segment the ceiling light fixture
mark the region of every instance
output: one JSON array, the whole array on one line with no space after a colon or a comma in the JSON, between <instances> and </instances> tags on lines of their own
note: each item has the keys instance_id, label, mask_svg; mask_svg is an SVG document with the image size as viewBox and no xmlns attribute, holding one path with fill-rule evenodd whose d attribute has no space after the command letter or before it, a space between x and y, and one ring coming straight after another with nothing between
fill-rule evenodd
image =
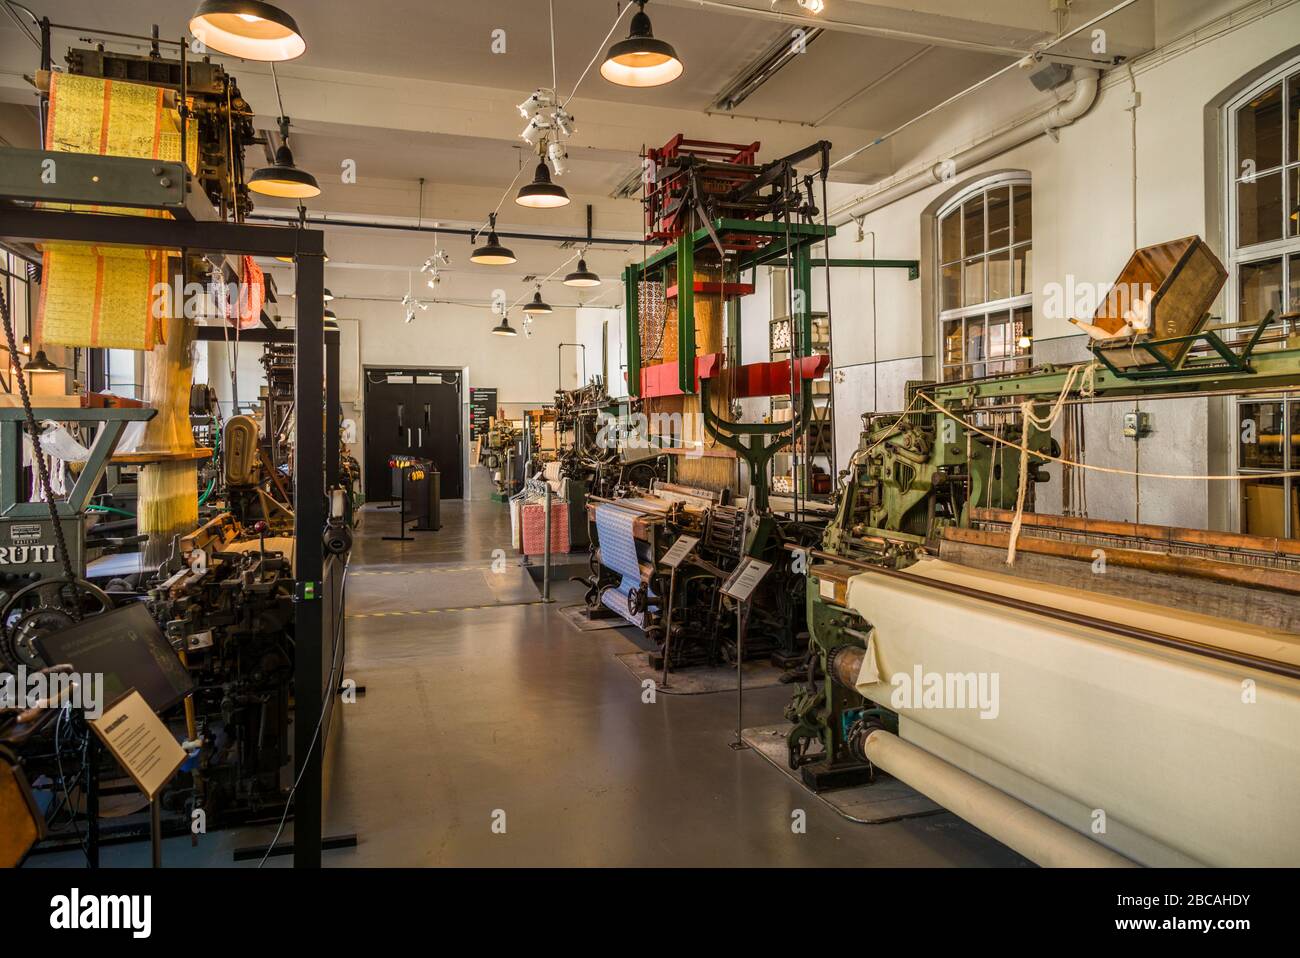
<instances>
[{"instance_id":1,"label":"ceiling light fixture","mask_svg":"<svg viewBox=\"0 0 1300 958\"><path fill-rule=\"evenodd\" d=\"M539 284L532 300L522 307L524 313L530 315L541 315L548 314L553 312L553 308L542 300L541 293L541 288Z\"/></svg>"},{"instance_id":2,"label":"ceiling light fixture","mask_svg":"<svg viewBox=\"0 0 1300 958\"><path fill-rule=\"evenodd\" d=\"M671 82L682 74L684 66L672 45L654 37L651 21L644 11L646 0L637 0L640 8L632 19L628 38L612 45L600 69L601 74L609 81L622 86L635 87L655 87Z\"/></svg>"},{"instance_id":3,"label":"ceiling light fixture","mask_svg":"<svg viewBox=\"0 0 1300 958\"><path fill-rule=\"evenodd\" d=\"M597 274L588 269L584 255L578 262L577 269L564 277L563 284L570 287L587 288L601 285L601 280Z\"/></svg>"},{"instance_id":4,"label":"ceiling light fixture","mask_svg":"<svg viewBox=\"0 0 1300 958\"><path fill-rule=\"evenodd\" d=\"M275 153L275 163L271 166L258 169L248 179L247 186L251 191L268 196L299 199L311 198L320 195L321 190L314 176L310 173L296 167L293 156L288 144L289 122L288 116L280 116L278 123L283 141Z\"/></svg>"},{"instance_id":5,"label":"ceiling light fixture","mask_svg":"<svg viewBox=\"0 0 1300 958\"><path fill-rule=\"evenodd\" d=\"M256 61L281 61L295 59L305 52L305 41L297 24L291 16L274 5L258 0L204 0L190 19L189 28L194 37L207 47L218 52Z\"/></svg>"},{"instance_id":6,"label":"ceiling light fixture","mask_svg":"<svg viewBox=\"0 0 1300 958\"><path fill-rule=\"evenodd\" d=\"M534 181L520 188L515 201L520 206L538 209L547 209L563 207L570 203L570 199L564 188L552 182L549 169L545 162L539 162L536 169Z\"/></svg>"},{"instance_id":7,"label":"ceiling light fixture","mask_svg":"<svg viewBox=\"0 0 1300 958\"><path fill-rule=\"evenodd\" d=\"M825 9L825 4L824 0L796 0L798 6L806 10L811 14L816 15L821 14Z\"/></svg>"},{"instance_id":8,"label":"ceiling light fixture","mask_svg":"<svg viewBox=\"0 0 1300 958\"><path fill-rule=\"evenodd\" d=\"M509 325L508 315L502 317L502 322L490 331L496 335L513 337L517 335L517 331Z\"/></svg>"},{"instance_id":9,"label":"ceiling light fixture","mask_svg":"<svg viewBox=\"0 0 1300 958\"><path fill-rule=\"evenodd\" d=\"M29 373L34 372L61 372L60 367L55 364L48 359L46 352L42 349L37 351L34 355L29 358L24 367L25 371Z\"/></svg>"},{"instance_id":10,"label":"ceiling light fixture","mask_svg":"<svg viewBox=\"0 0 1300 958\"><path fill-rule=\"evenodd\" d=\"M471 262L483 265L507 265L515 263L517 259L512 250L501 245L495 231L496 213L492 212L489 217L490 230L486 246L476 248L469 258Z\"/></svg>"}]
</instances>

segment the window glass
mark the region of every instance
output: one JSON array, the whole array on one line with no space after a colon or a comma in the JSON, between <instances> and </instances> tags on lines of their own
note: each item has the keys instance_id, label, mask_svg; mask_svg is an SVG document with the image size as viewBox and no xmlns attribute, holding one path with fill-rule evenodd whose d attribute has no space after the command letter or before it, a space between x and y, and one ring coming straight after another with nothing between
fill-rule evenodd
<instances>
[{"instance_id":1,"label":"window glass","mask_svg":"<svg viewBox=\"0 0 1300 958\"><path fill-rule=\"evenodd\" d=\"M1283 86L1280 82L1263 91L1239 108L1237 112L1238 175L1247 175L1248 171L1261 172L1279 167L1282 163L1283 149Z\"/></svg>"},{"instance_id":2,"label":"window glass","mask_svg":"<svg viewBox=\"0 0 1300 958\"><path fill-rule=\"evenodd\" d=\"M1273 402L1252 402L1239 404L1239 464L1241 468L1269 471L1283 471L1285 467L1283 457L1284 405L1281 401Z\"/></svg>"},{"instance_id":3,"label":"window glass","mask_svg":"<svg viewBox=\"0 0 1300 958\"><path fill-rule=\"evenodd\" d=\"M1032 199L1030 186L1014 186L1014 242L1018 244L1030 241L1032 237Z\"/></svg>"},{"instance_id":4,"label":"window glass","mask_svg":"<svg viewBox=\"0 0 1300 958\"><path fill-rule=\"evenodd\" d=\"M1300 162L1300 72L1291 75L1287 82L1287 138L1288 144L1287 157L1289 163Z\"/></svg>"},{"instance_id":5,"label":"window glass","mask_svg":"<svg viewBox=\"0 0 1300 958\"><path fill-rule=\"evenodd\" d=\"M985 294L984 279L985 260L981 258L968 260L964 267L964 300L963 305L976 305L986 300Z\"/></svg>"},{"instance_id":6,"label":"window glass","mask_svg":"<svg viewBox=\"0 0 1300 958\"><path fill-rule=\"evenodd\" d=\"M107 353L108 391L113 394L127 398L138 398L139 386L136 382L136 352L128 349L109 349Z\"/></svg>"},{"instance_id":7,"label":"window glass","mask_svg":"<svg viewBox=\"0 0 1300 958\"><path fill-rule=\"evenodd\" d=\"M985 375L983 366L978 362L985 358L985 326L983 318L966 319L965 351L966 362L970 364L969 376L978 377Z\"/></svg>"},{"instance_id":8,"label":"window glass","mask_svg":"<svg viewBox=\"0 0 1300 958\"><path fill-rule=\"evenodd\" d=\"M1004 250L997 253L991 254L988 261L988 301L1002 301L1011 296L1011 260L1009 251Z\"/></svg>"},{"instance_id":9,"label":"window glass","mask_svg":"<svg viewBox=\"0 0 1300 958\"><path fill-rule=\"evenodd\" d=\"M1012 257L1011 295L1018 296L1030 293L1029 278L1032 267L1032 246L1018 246L1013 250Z\"/></svg>"},{"instance_id":10,"label":"window glass","mask_svg":"<svg viewBox=\"0 0 1300 958\"><path fill-rule=\"evenodd\" d=\"M991 189L987 195L988 244L989 251L1004 249L1011 244L1011 209L1010 186Z\"/></svg>"},{"instance_id":11,"label":"window glass","mask_svg":"<svg viewBox=\"0 0 1300 958\"><path fill-rule=\"evenodd\" d=\"M1242 531L1247 534L1270 537L1286 537L1286 482L1281 479L1259 479L1241 482L1241 517ZM1296 488L1292 488L1290 508L1294 516L1296 510Z\"/></svg>"},{"instance_id":12,"label":"window glass","mask_svg":"<svg viewBox=\"0 0 1300 958\"><path fill-rule=\"evenodd\" d=\"M941 236L941 262L945 264L955 262L961 258L961 216L955 211L942 219L940 232Z\"/></svg>"},{"instance_id":13,"label":"window glass","mask_svg":"<svg viewBox=\"0 0 1300 958\"><path fill-rule=\"evenodd\" d=\"M941 267L941 282L942 286L941 299L941 309L947 310L961 307L961 272L962 268L960 262Z\"/></svg>"},{"instance_id":14,"label":"window glass","mask_svg":"<svg viewBox=\"0 0 1300 958\"><path fill-rule=\"evenodd\" d=\"M944 362L946 366L959 366L963 361L963 323L958 320L945 324L944 341Z\"/></svg>"},{"instance_id":15,"label":"window glass","mask_svg":"<svg viewBox=\"0 0 1300 958\"><path fill-rule=\"evenodd\" d=\"M984 217L984 199L982 194L965 202L962 207L963 217L964 254L969 257L985 252Z\"/></svg>"},{"instance_id":16,"label":"window glass","mask_svg":"<svg viewBox=\"0 0 1300 958\"><path fill-rule=\"evenodd\" d=\"M1287 195L1288 199L1285 209L1286 217L1285 221L1286 227L1286 235L1291 238L1300 236L1300 165L1289 172L1289 185Z\"/></svg>"},{"instance_id":17,"label":"window glass","mask_svg":"<svg viewBox=\"0 0 1300 958\"><path fill-rule=\"evenodd\" d=\"M1032 211L1030 186L1002 177L974 187L956 198L940 213L938 226L939 330L942 377L946 382L1029 368L1032 342ZM1002 308L991 313L984 307L994 304Z\"/></svg>"},{"instance_id":18,"label":"window glass","mask_svg":"<svg viewBox=\"0 0 1300 958\"><path fill-rule=\"evenodd\" d=\"M1278 172L1257 175L1238 184L1238 241L1243 247L1280 239L1283 235L1283 176Z\"/></svg>"},{"instance_id":19,"label":"window glass","mask_svg":"<svg viewBox=\"0 0 1300 958\"><path fill-rule=\"evenodd\" d=\"M1231 320L1244 338L1270 311L1282 315L1300 310L1300 132L1300 58L1233 100L1227 120L1234 153L1227 159L1229 196L1235 233L1226 261L1235 293L1228 301ZM1293 392L1289 397L1244 398L1237 403L1236 430L1237 466L1245 474L1287 472L1300 468L1300 401ZM1295 536L1300 524L1300 479L1255 476L1238 484L1239 530L1262 536ZM1281 339L1296 334L1296 323L1288 322L1273 326L1259 349L1282 348Z\"/></svg>"},{"instance_id":20,"label":"window glass","mask_svg":"<svg viewBox=\"0 0 1300 958\"><path fill-rule=\"evenodd\" d=\"M1262 320L1270 309L1281 313L1282 259L1278 257L1244 264L1239 267L1239 321L1245 323L1255 323Z\"/></svg>"}]
</instances>

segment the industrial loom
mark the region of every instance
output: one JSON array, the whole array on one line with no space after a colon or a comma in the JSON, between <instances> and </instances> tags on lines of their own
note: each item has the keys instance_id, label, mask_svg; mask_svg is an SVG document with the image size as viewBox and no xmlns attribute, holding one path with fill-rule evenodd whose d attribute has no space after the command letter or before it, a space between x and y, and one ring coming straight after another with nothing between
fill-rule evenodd
<instances>
[{"instance_id":1,"label":"industrial loom","mask_svg":"<svg viewBox=\"0 0 1300 958\"><path fill-rule=\"evenodd\" d=\"M41 304L32 339L79 349L129 348L145 351L145 402L73 393L26 387L36 376L11 376L0 410L0 534L24 547L7 550L0 582L0 676L68 668L45 657L44 644L101 616L135 615L132 628L158 632L192 682L192 691L162 716L189 755L159 799L168 832L189 834L198 815L209 828L285 815L295 765L308 766L314 725L332 717L351 515L349 488L356 478L338 453L337 342L316 330L310 361L293 362L310 310L300 307L297 330L279 329L262 309L266 288L252 255L299 257L298 301L322 300L320 234L241 224L251 207L242 150L256 142L250 107L221 65L186 58L184 43L155 40L148 57L74 48L62 73L50 64L50 23L44 21L41 69L32 72L43 99L44 150L0 149L0 233L7 247L30 261L40 260ZM22 844L4 850L5 861L20 860L35 839L82 846L95 865L101 832L142 836L141 800L76 711L54 723L6 706L0 710L1 791L16 787L32 817ZM262 415L219 418L208 387L191 383L194 340L266 345L268 388ZM240 297L193 311L176 297L157 310L157 283L176 289L240 286ZM85 443L65 491L50 482L52 436ZM299 773L299 810L319 805L319 779ZM139 472L138 490L128 501L117 497L127 483L104 482L107 470ZM17 354L10 304L3 302L3 326L8 350ZM305 814L302 849L314 847L313 811ZM310 384L313 410L295 412L305 390L294 372ZM332 423L318 420L321 382ZM44 163L58 163L58 181L39 176ZM160 42L182 50L178 60L161 55ZM19 804L7 801L2 833ZM62 715L47 701L41 714ZM102 668L115 681L115 661Z\"/></svg>"},{"instance_id":2,"label":"industrial loom","mask_svg":"<svg viewBox=\"0 0 1300 958\"><path fill-rule=\"evenodd\" d=\"M625 271L629 396L623 457L654 455L666 463L666 478L626 473L611 496L588 498L588 514L594 528L588 608L609 608L644 630L658 645L651 662L667 667L735 661L735 606L719 589L745 556L775 562L786 544L810 544L818 538L819 522L799 507L808 483L795 487L793 509L777 515L768 499L772 457L787 449L797 460L811 419L813 382L827 376L829 357L810 355L812 249L834 235L824 216L829 144L822 142L766 164L756 161L759 146L710 142L677 137L645 157L654 170L644 199L647 240L663 247ZM791 359L782 362L740 364L740 300L754 291L753 271L770 264L789 266L792 325ZM743 654L787 666L803 661L803 581L783 569L763 583L755 597ZM792 413L786 420L747 422L739 414L740 399L788 396ZM673 572L662 560L684 535L697 540Z\"/></svg>"},{"instance_id":3,"label":"industrial loom","mask_svg":"<svg viewBox=\"0 0 1300 958\"><path fill-rule=\"evenodd\" d=\"M1128 269L1142 274L1149 322L1137 331L1104 302L1092 324L1118 332L1090 340L1090 358L1074 366L1046 366L1013 375L908 386L903 412L868 416L822 546L812 551L807 597L811 652L807 675L789 707L789 763L816 790L867 784L883 772L897 777L1039 863L1058 865L1297 865L1300 861L1300 749L1300 549L1293 540L1034 513L1034 486L1048 480L1047 468L1095 469L1053 438L1052 427L1078 405L1145 399L1282 392L1300 387L1300 353L1272 313L1231 331L1212 328L1206 313L1227 273L1195 237L1138 251ZM1155 463L1146 476L1203 481L1205 476L1166 476ZM995 679L997 695L980 698Z\"/></svg>"}]
</instances>

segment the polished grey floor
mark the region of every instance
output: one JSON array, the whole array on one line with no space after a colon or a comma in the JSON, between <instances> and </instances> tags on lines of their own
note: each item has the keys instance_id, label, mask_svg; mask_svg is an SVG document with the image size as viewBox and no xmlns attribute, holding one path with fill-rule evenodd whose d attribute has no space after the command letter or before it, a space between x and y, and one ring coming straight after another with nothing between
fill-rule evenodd
<instances>
[{"instance_id":1,"label":"polished grey floor","mask_svg":"<svg viewBox=\"0 0 1300 958\"><path fill-rule=\"evenodd\" d=\"M873 826L848 822L753 753L728 749L736 721L736 698L730 693L642 698L643 689L614 656L638 647L624 630L579 632L524 587L514 558L502 573L491 571L494 549L510 550L507 507L485 500L444 503L443 529L407 544L382 540L397 529L396 513L366 508L348 581L348 676L367 688L355 704L345 705L329 747L327 832L357 832L359 846L325 853L328 866L869 866L1022 865L1024 859L949 814ZM175 864L227 865L233 847L267 840L267 829L206 835L195 848L185 840L168 841L165 860ZM777 686L745 695L745 725L777 723L791 690ZM148 848L132 846L107 849L105 864L146 864ZM561 604L577 600L580 587L564 582L555 587ZM806 832L796 834L791 821L798 811L806 812ZM77 858L60 854L39 864L76 864Z\"/></svg>"}]
</instances>

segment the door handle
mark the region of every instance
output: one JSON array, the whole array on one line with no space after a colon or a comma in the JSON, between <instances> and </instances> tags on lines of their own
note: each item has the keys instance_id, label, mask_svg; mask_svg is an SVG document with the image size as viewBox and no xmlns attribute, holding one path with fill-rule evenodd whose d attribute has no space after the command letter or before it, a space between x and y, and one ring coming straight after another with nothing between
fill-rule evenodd
<instances>
[{"instance_id":1,"label":"door handle","mask_svg":"<svg viewBox=\"0 0 1300 958\"><path fill-rule=\"evenodd\" d=\"M423 440L422 435L423 430L422 427L417 427L417 431L418 439L417 445L422 448L423 444Z\"/></svg>"},{"instance_id":2,"label":"door handle","mask_svg":"<svg viewBox=\"0 0 1300 958\"><path fill-rule=\"evenodd\" d=\"M411 429L408 427L406 431L407 433L407 441L408 449L411 445Z\"/></svg>"}]
</instances>

